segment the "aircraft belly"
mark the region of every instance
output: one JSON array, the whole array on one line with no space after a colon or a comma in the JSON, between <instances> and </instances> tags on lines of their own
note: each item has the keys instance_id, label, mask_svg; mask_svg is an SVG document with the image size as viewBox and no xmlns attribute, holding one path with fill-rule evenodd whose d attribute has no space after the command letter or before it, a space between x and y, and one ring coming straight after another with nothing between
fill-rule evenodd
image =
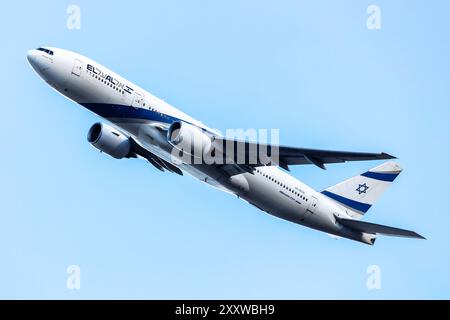
<instances>
[{"instance_id":1,"label":"aircraft belly","mask_svg":"<svg viewBox=\"0 0 450 320\"><path fill-rule=\"evenodd\" d=\"M270 214L296 223L303 224L307 219L306 209L304 205L299 204L296 200L288 194L278 185L267 181L264 177L257 175L245 174L249 183L249 191L240 195L247 201Z\"/></svg>"}]
</instances>

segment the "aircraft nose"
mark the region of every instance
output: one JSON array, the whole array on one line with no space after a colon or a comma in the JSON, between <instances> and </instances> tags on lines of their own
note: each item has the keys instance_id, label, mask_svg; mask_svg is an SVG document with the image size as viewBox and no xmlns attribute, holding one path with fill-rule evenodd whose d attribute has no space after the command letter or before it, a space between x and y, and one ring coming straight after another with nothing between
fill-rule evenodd
<instances>
[{"instance_id":1,"label":"aircraft nose","mask_svg":"<svg viewBox=\"0 0 450 320\"><path fill-rule=\"evenodd\" d=\"M45 58L42 56L42 52L38 50L32 49L27 52L27 59L28 61L35 71L37 71L39 74L49 68L49 65Z\"/></svg>"},{"instance_id":2,"label":"aircraft nose","mask_svg":"<svg viewBox=\"0 0 450 320\"><path fill-rule=\"evenodd\" d=\"M34 50L29 50L27 53L27 59L31 66L36 69L37 63L37 54L38 56L37 50L32 49Z\"/></svg>"}]
</instances>

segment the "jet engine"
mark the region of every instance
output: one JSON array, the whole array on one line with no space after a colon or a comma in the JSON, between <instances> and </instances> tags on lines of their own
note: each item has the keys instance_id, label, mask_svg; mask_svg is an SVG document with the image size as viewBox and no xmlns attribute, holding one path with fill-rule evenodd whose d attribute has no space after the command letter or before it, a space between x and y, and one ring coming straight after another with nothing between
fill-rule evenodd
<instances>
[{"instance_id":1,"label":"jet engine","mask_svg":"<svg viewBox=\"0 0 450 320\"><path fill-rule=\"evenodd\" d=\"M98 122L94 124L90 129L87 136L87 140L96 148L101 151L106 153L114 158L119 159L126 157L130 157L131 145L129 138L114 128L106 124Z\"/></svg>"},{"instance_id":2,"label":"jet engine","mask_svg":"<svg viewBox=\"0 0 450 320\"><path fill-rule=\"evenodd\" d=\"M210 137L206 134L199 128L193 125L180 121L176 121L170 125L167 135L167 138L170 144L177 149L195 157L201 157L206 154L210 153L212 146L212 142Z\"/></svg>"}]
</instances>

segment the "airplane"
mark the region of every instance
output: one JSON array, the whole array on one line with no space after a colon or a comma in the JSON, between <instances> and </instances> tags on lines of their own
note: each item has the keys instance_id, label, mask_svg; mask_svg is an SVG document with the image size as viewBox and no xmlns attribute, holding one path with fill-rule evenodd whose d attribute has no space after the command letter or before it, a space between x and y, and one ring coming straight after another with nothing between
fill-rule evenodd
<instances>
[{"instance_id":1,"label":"airplane","mask_svg":"<svg viewBox=\"0 0 450 320\"><path fill-rule=\"evenodd\" d=\"M36 73L49 85L61 94L99 116L107 122L96 122L88 131L87 140L97 149L117 159L130 158L143 158L160 170L182 175L186 173L220 190L233 194L269 214L291 222L321 231L338 238L345 238L372 245L379 235L426 239L416 232L363 221L363 216L401 172L401 167L390 159L396 158L386 153L348 152L289 147L227 138L100 64L80 54L55 47L40 47L27 51L27 60ZM321 191L316 191L289 174L289 166L311 164L325 170L325 164L364 160L389 160L372 169ZM206 155L216 161L207 161Z\"/></svg>"}]
</instances>

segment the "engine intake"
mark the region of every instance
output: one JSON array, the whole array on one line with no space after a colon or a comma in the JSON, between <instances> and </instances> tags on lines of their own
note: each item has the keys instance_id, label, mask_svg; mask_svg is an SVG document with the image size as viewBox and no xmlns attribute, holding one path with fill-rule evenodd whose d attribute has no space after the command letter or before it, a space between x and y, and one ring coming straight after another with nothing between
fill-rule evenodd
<instances>
[{"instance_id":1,"label":"engine intake","mask_svg":"<svg viewBox=\"0 0 450 320\"><path fill-rule=\"evenodd\" d=\"M98 122L94 124L89 130L87 137L88 142L89 142L96 148L101 151L106 153L111 156L117 159L121 159L125 157L129 157L131 149L131 144L128 137L123 134L114 128L106 124Z\"/></svg>"}]
</instances>

